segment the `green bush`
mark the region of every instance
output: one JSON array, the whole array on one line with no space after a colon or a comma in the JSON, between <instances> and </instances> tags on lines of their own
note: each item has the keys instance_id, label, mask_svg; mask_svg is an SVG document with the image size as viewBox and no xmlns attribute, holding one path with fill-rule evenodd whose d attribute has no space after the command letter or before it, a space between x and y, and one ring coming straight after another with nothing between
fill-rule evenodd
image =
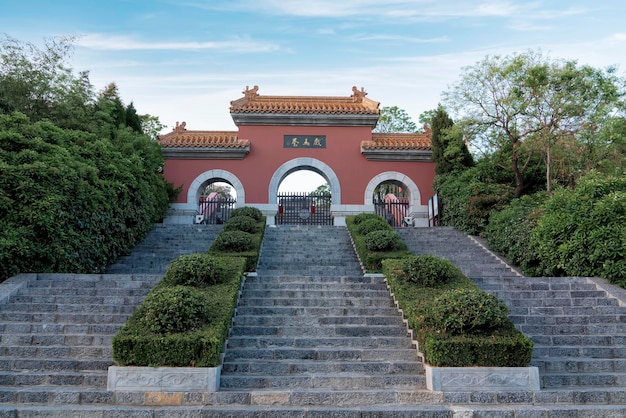
<instances>
[{"instance_id":1,"label":"green bush","mask_svg":"<svg viewBox=\"0 0 626 418\"><path fill-rule=\"evenodd\" d=\"M374 213L363 213L356 215L353 219L353 224L358 225L367 220L376 219L384 219L378 215Z\"/></svg>"},{"instance_id":2,"label":"green bush","mask_svg":"<svg viewBox=\"0 0 626 418\"><path fill-rule=\"evenodd\" d=\"M228 273L223 258L201 253L196 253L181 256L171 262L162 280L170 286L181 285L199 287L221 283L225 281L228 277Z\"/></svg>"},{"instance_id":3,"label":"green bush","mask_svg":"<svg viewBox=\"0 0 626 418\"><path fill-rule=\"evenodd\" d=\"M426 287L406 279L403 265L405 260L388 259L383 261L383 270L389 285L406 317L409 325L416 333L420 350L424 356L427 363L433 366L452 367L484 366L489 367L525 367L530 363L533 347L532 341L515 328L506 315L502 316L502 311L497 302L492 305L484 312L478 306L487 295L481 292L471 280L462 274L437 287ZM465 300L473 300L474 296L455 298L450 302L445 295L451 295L455 292L464 295L475 293L479 304ZM454 335L450 330L463 329L460 335ZM488 318L495 318L494 323L488 322ZM453 308L448 312L448 304L452 304ZM464 309L470 310L467 314Z\"/></svg>"},{"instance_id":4,"label":"green bush","mask_svg":"<svg viewBox=\"0 0 626 418\"><path fill-rule=\"evenodd\" d=\"M512 264L520 267L524 273L531 276L541 274L538 270L540 264L539 257L534 247L530 245L531 233L541 216L541 205L549 196L544 192L539 192L535 194L524 196L518 199L513 199L507 207L500 211L492 213L489 223L486 228L484 234L490 249L502 255Z\"/></svg>"},{"instance_id":5,"label":"green bush","mask_svg":"<svg viewBox=\"0 0 626 418\"><path fill-rule=\"evenodd\" d=\"M141 305L133 313L113 339L113 358L119 365L126 366L214 367L219 365L222 351L231 323L243 275L245 262L244 258L229 257L222 259L229 278L221 283L202 287L170 286L163 280L152 290Z\"/></svg>"},{"instance_id":6,"label":"green bush","mask_svg":"<svg viewBox=\"0 0 626 418\"><path fill-rule=\"evenodd\" d=\"M458 289L445 291L436 297L430 310L426 313L425 320L428 325L450 335L474 334L487 334L509 323L507 307L500 299L479 289Z\"/></svg>"},{"instance_id":7,"label":"green bush","mask_svg":"<svg viewBox=\"0 0 626 418\"><path fill-rule=\"evenodd\" d=\"M388 250L371 250L367 248L366 241L366 235L359 232L359 227L363 227L364 230L372 233L375 231L395 232L383 218L374 214L361 214L354 216L347 216L346 221L347 227L353 240L358 255L362 264L368 272L377 272L381 271L382 265L382 260L387 259L401 258L411 255L404 242L400 239L394 241L397 245L394 249ZM355 221L358 217L361 221L357 226ZM365 225L371 223L372 226Z\"/></svg>"},{"instance_id":8,"label":"green bush","mask_svg":"<svg viewBox=\"0 0 626 418\"><path fill-rule=\"evenodd\" d=\"M162 334L177 333L196 330L211 320L210 314L204 295L191 287L183 286L176 286L172 287L164 287L156 290L148 295L139 309L139 321L141 325L151 332Z\"/></svg>"},{"instance_id":9,"label":"green bush","mask_svg":"<svg viewBox=\"0 0 626 418\"><path fill-rule=\"evenodd\" d=\"M448 260L443 259L430 255L414 255L403 259L402 269L405 279L421 286L431 287L447 283L453 279L458 277L463 274L457 267Z\"/></svg>"},{"instance_id":10,"label":"green bush","mask_svg":"<svg viewBox=\"0 0 626 418\"><path fill-rule=\"evenodd\" d=\"M536 250L541 264L538 273L543 275L592 276L600 276L616 283L623 281L626 276L626 194L626 176L609 177L593 172L579 179L575 190L557 189L551 197L541 207L542 215L531 233L530 246Z\"/></svg>"},{"instance_id":11,"label":"green bush","mask_svg":"<svg viewBox=\"0 0 626 418\"><path fill-rule=\"evenodd\" d=\"M215 256L238 257L244 257L246 261L245 271L255 271L257 266L260 248L265 229L265 217L261 217L260 221L256 221L256 227L254 233L236 230L227 230L226 226L215 239L208 253ZM231 217L227 223L231 223L234 225L241 225L244 223L248 224L248 220L252 218L242 212L254 212L254 210L248 210L246 211L240 211L240 214L234 218ZM235 219L244 219L241 223ZM248 208L243 206L242 210Z\"/></svg>"},{"instance_id":12,"label":"green bush","mask_svg":"<svg viewBox=\"0 0 626 418\"><path fill-rule=\"evenodd\" d=\"M381 217L376 217L378 218L364 220L364 221L357 225L357 230L360 235L366 235L373 231L388 230L392 229L390 225Z\"/></svg>"},{"instance_id":13,"label":"green bush","mask_svg":"<svg viewBox=\"0 0 626 418\"><path fill-rule=\"evenodd\" d=\"M258 222L262 220L264 216L261 211L257 208L248 206L244 206L239 208L233 209L230 214L230 218L242 216L248 216L254 219Z\"/></svg>"},{"instance_id":14,"label":"green bush","mask_svg":"<svg viewBox=\"0 0 626 418\"><path fill-rule=\"evenodd\" d=\"M258 220L246 215L240 215L242 216L231 217L225 222L223 230L226 231L241 231L253 234L259 231L260 228Z\"/></svg>"},{"instance_id":15,"label":"green bush","mask_svg":"<svg viewBox=\"0 0 626 418\"><path fill-rule=\"evenodd\" d=\"M512 328L507 332L503 332L499 335L490 337L470 335L452 336L433 333L426 333L420 337L420 349L424 353L426 362L430 365L436 367L469 367L473 366L488 367L526 367L531 363L533 346L532 341L521 333Z\"/></svg>"},{"instance_id":16,"label":"green bush","mask_svg":"<svg viewBox=\"0 0 626 418\"><path fill-rule=\"evenodd\" d=\"M366 247L369 251L379 252L386 251L392 251L401 248L403 243L398 233L393 230L379 230L370 232L366 235L364 240Z\"/></svg>"},{"instance_id":17,"label":"green bush","mask_svg":"<svg viewBox=\"0 0 626 418\"><path fill-rule=\"evenodd\" d=\"M213 245L216 249L221 251L244 252L252 249L254 245L254 235L247 232L234 230L232 231L222 231L216 238Z\"/></svg>"}]
</instances>

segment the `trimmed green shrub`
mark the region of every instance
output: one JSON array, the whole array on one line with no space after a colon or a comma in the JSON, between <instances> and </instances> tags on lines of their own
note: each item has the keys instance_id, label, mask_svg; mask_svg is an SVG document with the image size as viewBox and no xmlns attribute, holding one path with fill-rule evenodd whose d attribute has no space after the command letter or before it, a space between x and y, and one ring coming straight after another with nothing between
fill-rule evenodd
<instances>
[{"instance_id":1,"label":"trimmed green shrub","mask_svg":"<svg viewBox=\"0 0 626 418\"><path fill-rule=\"evenodd\" d=\"M147 296L139 309L139 323L149 331L160 334L169 334L196 330L211 320L210 313L204 295L193 288L185 286L161 287Z\"/></svg>"},{"instance_id":2,"label":"trimmed green shrub","mask_svg":"<svg viewBox=\"0 0 626 418\"><path fill-rule=\"evenodd\" d=\"M450 335L473 334L487 334L509 323L507 307L500 299L479 289L463 289L448 290L435 298L433 305L426 315L425 320L428 325Z\"/></svg>"},{"instance_id":3,"label":"trimmed green shrub","mask_svg":"<svg viewBox=\"0 0 626 418\"><path fill-rule=\"evenodd\" d=\"M487 337L471 335L452 336L433 333L426 333L418 338L420 342L420 348L423 353L428 364L435 367L469 367L473 366L488 367L526 367L531 363L533 344L530 339L513 328L507 333L501 333L501 335Z\"/></svg>"},{"instance_id":4,"label":"trimmed green shrub","mask_svg":"<svg viewBox=\"0 0 626 418\"><path fill-rule=\"evenodd\" d=\"M201 253L196 253L181 256L171 262L162 280L170 286L181 285L199 287L221 283L225 281L228 277L228 273L223 259L212 255Z\"/></svg>"},{"instance_id":5,"label":"trimmed green shrub","mask_svg":"<svg viewBox=\"0 0 626 418\"><path fill-rule=\"evenodd\" d=\"M381 217L376 217L378 218L364 220L359 224L357 225L357 229L358 233L365 236L371 232L375 231L386 230L392 230L391 226Z\"/></svg>"},{"instance_id":6,"label":"trimmed green shrub","mask_svg":"<svg viewBox=\"0 0 626 418\"><path fill-rule=\"evenodd\" d=\"M382 260L386 259L403 258L412 254L398 235L398 241L393 240L397 245L394 249L388 250L372 250L368 249L365 241L366 235L359 232L359 226L369 233L376 231L395 232L383 218L377 215L369 213L370 214L361 214L354 216L348 216L346 219L346 224L354 243L358 255L362 264L368 272L377 272L381 271L382 265ZM361 221L359 225L354 224L358 217ZM371 222L371 226L365 225Z\"/></svg>"},{"instance_id":7,"label":"trimmed green shrub","mask_svg":"<svg viewBox=\"0 0 626 418\"><path fill-rule=\"evenodd\" d=\"M378 215L374 213L362 213L355 216L354 215L353 221L355 225L358 225L367 220L376 219L384 219Z\"/></svg>"},{"instance_id":8,"label":"trimmed green shrub","mask_svg":"<svg viewBox=\"0 0 626 418\"><path fill-rule=\"evenodd\" d=\"M226 226L214 241L208 252L209 254L217 256L236 257L244 257L246 260L245 271L255 271L257 266L260 248L265 229L265 217L262 217L256 224L255 232L253 233L237 230L227 230ZM240 214L234 218L230 218L227 224L240 225L246 224L249 225L250 216L244 214ZM244 206L242 209L248 208ZM244 219L241 221L236 219ZM251 213L252 211L245 211Z\"/></svg>"},{"instance_id":9,"label":"trimmed green shrub","mask_svg":"<svg viewBox=\"0 0 626 418\"><path fill-rule=\"evenodd\" d=\"M525 367L530 363L533 347L532 341L515 328L498 302L488 303L489 307L484 312L478 308L483 300L490 295L481 292L473 282L462 273L437 287L427 287L406 279L406 274L403 268L404 260L387 259L383 261L383 270L389 285L405 315L409 325L416 333L420 349L427 363L433 366L456 367L482 366L487 367ZM478 303L470 302L474 297L454 297L450 302L447 298L457 292L461 295L475 294ZM461 334L455 335L449 331L461 328ZM496 318L490 323L486 318Z\"/></svg>"},{"instance_id":10,"label":"trimmed green shrub","mask_svg":"<svg viewBox=\"0 0 626 418\"><path fill-rule=\"evenodd\" d=\"M403 259L402 270L405 276L405 280L413 282L421 286L431 287L447 283L463 274L455 265L448 260L443 259L430 255L423 254L407 257Z\"/></svg>"},{"instance_id":11,"label":"trimmed green shrub","mask_svg":"<svg viewBox=\"0 0 626 418\"><path fill-rule=\"evenodd\" d=\"M256 220L257 222L263 220L263 215L261 211L257 208L248 206L244 206L239 208L233 209L230 214L230 218L242 216L248 216Z\"/></svg>"},{"instance_id":12,"label":"trimmed green shrub","mask_svg":"<svg viewBox=\"0 0 626 418\"><path fill-rule=\"evenodd\" d=\"M247 251L253 248L254 244L253 235L247 232L234 230L232 231L222 231L216 238L213 245L218 250L225 251L240 252Z\"/></svg>"},{"instance_id":13,"label":"trimmed green shrub","mask_svg":"<svg viewBox=\"0 0 626 418\"><path fill-rule=\"evenodd\" d=\"M226 231L242 231L253 234L259 231L260 227L258 224L258 220L246 215L240 215L242 216L231 217L225 222L223 230Z\"/></svg>"},{"instance_id":14,"label":"trimmed green shrub","mask_svg":"<svg viewBox=\"0 0 626 418\"><path fill-rule=\"evenodd\" d=\"M224 282L198 288L182 286L169 286L162 280L150 293L130 317L113 339L113 358L119 365L126 366L214 367L219 365L221 354L232 320L244 270L245 258L229 257L222 259L228 276ZM179 292L188 296L177 298L178 289L186 289ZM207 319L201 324L204 314ZM158 316L157 325L153 323ZM168 332L173 329L179 332Z\"/></svg>"},{"instance_id":15,"label":"trimmed green shrub","mask_svg":"<svg viewBox=\"0 0 626 418\"><path fill-rule=\"evenodd\" d=\"M401 248L403 243L398 233L393 230L378 230L368 233L365 237L365 245L368 250L377 252L386 251L392 251Z\"/></svg>"}]
</instances>

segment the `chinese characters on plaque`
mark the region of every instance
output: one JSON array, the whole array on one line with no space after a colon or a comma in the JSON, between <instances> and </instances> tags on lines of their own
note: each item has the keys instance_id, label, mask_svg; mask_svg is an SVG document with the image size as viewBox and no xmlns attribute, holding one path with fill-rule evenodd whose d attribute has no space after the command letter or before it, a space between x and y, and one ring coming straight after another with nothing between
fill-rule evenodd
<instances>
[{"instance_id":1,"label":"chinese characters on plaque","mask_svg":"<svg viewBox=\"0 0 626 418\"><path fill-rule=\"evenodd\" d=\"M284 148L326 148L326 135L284 135Z\"/></svg>"}]
</instances>

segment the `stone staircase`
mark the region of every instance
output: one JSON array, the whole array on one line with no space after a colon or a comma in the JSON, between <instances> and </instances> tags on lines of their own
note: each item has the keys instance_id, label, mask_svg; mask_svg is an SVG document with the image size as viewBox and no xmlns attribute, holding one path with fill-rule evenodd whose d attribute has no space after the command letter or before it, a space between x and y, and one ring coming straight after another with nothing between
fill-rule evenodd
<instances>
[{"instance_id":1,"label":"stone staircase","mask_svg":"<svg viewBox=\"0 0 626 418\"><path fill-rule=\"evenodd\" d=\"M530 278L520 275L482 245L476 238L469 237L451 228L440 227L436 228L399 229L398 231L413 253L435 255L450 260L483 289L494 294L504 301L509 308L510 317L517 327L535 342L532 365L539 368L543 397L559 396L581 402L626 404L626 292L609 285L598 279L575 277Z\"/></svg>"},{"instance_id":2,"label":"stone staircase","mask_svg":"<svg viewBox=\"0 0 626 418\"><path fill-rule=\"evenodd\" d=\"M184 254L206 252L224 225L203 225L155 224L150 232L143 241L133 248L130 254L122 256L107 268L106 273L113 274L163 274L172 260Z\"/></svg>"},{"instance_id":3,"label":"stone staircase","mask_svg":"<svg viewBox=\"0 0 626 418\"><path fill-rule=\"evenodd\" d=\"M0 285L0 325L0 416L12 416L9 412L27 408L57 405L111 404L112 396L106 389L108 367L113 364L111 353L111 339L133 310L160 279L160 275L98 275L62 274L23 274L12 278Z\"/></svg>"},{"instance_id":4,"label":"stone staircase","mask_svg":"<svg viewBox=\"0 0 626 418\"><path fill-rule=\"evenodd\" d=\"M134 251L139 260L124 258L110 268L125 274L84 275L62 274L24 274L0 283L0 417L317 417L374 417L489 418L626 417L626 391L624 383L624 298L609 295L615 289L585 278L533 279L521 277L471 239L451 229L404 229L400 232L415 253L426 252L449 258L483 288L501 296L510 307L512 320L536 342L534 365L540 368L544 389L538 392L430 392L425 389L422 363L381 277L362 274L345 228L321 227L271 227L266 230L258 271L247 276L224 356L221 391L213 393L187 393L177 396L106 392L106 369L111 363L111 339L133 309L161 277L167 263L155 259L175 257L185 252L206 251L212 240L210 226L176 226L186 238L168 239L167 226L157 225L152 233L162 238L149 238ZM205 238L200 249L187 248ZM201 238L189 240L197 232Z\"/></svg>"},{"instance_id":5,"label":"stone staircase","mask_svg":"<svg viewBox=\"0 0 626 418\"><path fill-rule=\"evenodd\" d=\"M440 396L426 391L423 369L403 321L381 277L363 277L346 228L324 227L279 227L266 230L257 275L246 279L225 354L221 379L220 397L230 396L240 402L254 404L270 404L280 401L281 405L292 406L312 405L334 407L408 403L432 404L440 402Z\"/></svg>"}]
</instances>

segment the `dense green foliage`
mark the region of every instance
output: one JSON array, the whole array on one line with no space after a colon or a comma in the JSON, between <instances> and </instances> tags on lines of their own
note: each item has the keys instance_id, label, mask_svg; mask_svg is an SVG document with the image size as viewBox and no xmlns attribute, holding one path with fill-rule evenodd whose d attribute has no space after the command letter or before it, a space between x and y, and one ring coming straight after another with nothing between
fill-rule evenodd
<instances>
[{"instance_id":1,"label":"dense green foliage","mask_svg":"<svg viewBox=\"0 0 626 418\"><path fill-rule=\"evenodd\" d=\"M400 237L396 231L392 230L377 230L367 233L364 240L366 248L370 251L377 252L394 251L403 248L404 245Z\"/></svg>"},{"instance_id":2,"label":"dense green foliage","mask_svg":"<svg viewBox=\"0 0 626 418\"><path fill-rule=\"evenodd\" d=\"M453 281L464 274L448 260L443 259L430 255L422 254L407 257L403 259L402 268L403 279L412 282L424 287L432 287L442 285Z\"/></svg>"},{"instance_id":3,"label":"dense green foliage","mask_svg":"<svg viewBox=\"0 0 626 418\"><path fill-rule=\"evenodd\" d=\"M233 218L241 216L246 216L250 217L254 219L258 222L263 219L263 215L261 211L257 208L249 206L244 206L239 208L233 209L230 214L230 218Z\"/></svg>"},{"instance_id":4,"label":"dense green foliage","mask_svg":"<svg viewBox=\"0 0 626 418\"><path fill-rule=\"evenodd\" d=\"M596 173L592 173L580 179L574 190L566 189L557 190L554 195L541 206L542 214L531 234L529 247L536 249L541 265L541 273L545 275L599 276L624 285L626 280L626 176L603 176Z\"/></svg>"},{"instance_id":5,"label":"dense green foliage","mask_svg":"<svg viewBox=\"0 0 626 418\"><path fill-rule=\"evenodd\" d=\"M222 283L228 278L228 272L223 258L201 253L195 253L181 256L171 262L163 278L163 282L171 286L179 285L199 287L212 285Z\"/></svg>"},{"instance_id":6,"label":"dense green foliage","mask_svg":"<svg viewBox=\"0 0 626 418\"><path fill-rule=\"evenodd\" d=\"M533 342L516 329L507 317L506 309L501 302L481 290L468 278L462 274L454 274L449 281L435 286L423 285L407 279L410 275L406 268L402 259L388 259L383 261L383 270L390 287L410 326L416 333L420 350L430 366L453 367L481 366L488 367L527 367L532 357Z\"/></svg>"},{"instance_id":7,"label":"dense green foliage","mask_svg":"<svg viewBox=\"0 0 626 418\"><path fill-rule=\"evenodd\" d=\"M541 274L539 257L535 248L530 245L530 235L541 215L541 205L549 196L544 192L540 192L512 200L509 205L500 211L493 212L489 218L489 222L483 234L487 240L490 249L502 255L511 263L521 268L524 274L532 276Z\"/></svg>"},{"instance_id":8,"label":"dense green foliage","mask_svg":"<svg viewBox=\"0 0 626 418\"><path fill-rule=\"evenodd\" d=\"M389 107L390 106L385 106L380 109L380 112L376 127L374 128L373 132L393 133L412 133L417 131L416 125L406 111L395 106Z\"/></svg>"},{"instance_id":9,"label":"dense green foliage","mask_svg":"<svg viewBox=\"0 0 626 418\"><path fill-rule=\"evenodd\" d=\"M504 303L496 297L479 289L461 288L462 289L447 290L436 297L432 306L425 316L425 321L429 326L438 328L442 331L452 336L467 334L489 334L508 323L508 310Z\"/></svg>"},{"instance_id":10,"label":"dense green foliage","mask_svg":"<svg viewBox=\"0 0 626 418\"><path fill-rule=\"evenodd\" d=\"M257 208L244 206L233 210L229 219L226 223L233 225L233 230L225 227L215 239L209 251L209 255L225 256L242 257L246 259L245 271L251 272L256 270L262 241L265 229L265 218ZM245 232L234 228L234 225L247 225L250 218L255 219L259 216L261 217L256 221L255 232L253 233ZM236 220L244 217L243 221ZM231 215L235 213L235 218Z\"/></svg>"},{"instance_id":11,"label":"dense green foliage","mask_svg":"<svg viewBox=\"0 0 626 418\"><path fill-rule=\"evenodd\" d=\"M197 330L212 320L204 294L196 289L186 286L161 287L149 294L139 308L138 316L140 325L153 333L162 334L170 334Z\"/></svg>"},{"instance_id":12,"label":"dense green foliage","mask_svg":"<svg viewBox=\"0 0 626 418\"><path fill-rule=\"evenodd\" d=\"M113 84L96 96L85 72L77 76L63 64L72 45L66 40L50 41L44 50L5 37L0 44L0 229L0 281L20 272L100 272L111 262L134 246L166 212L173 191L159 173L164 163L160 146L141 132L141 122L132 103L124 107Z\"/></svg>"},{"instance_id":13,"label":"dense green foliage","mask_svg":"<svg viewBox=\"0 0 626 418\"><path fill-rule=\"evenodd\" d=\"M432 158L436 165L435 170L436 174L444 174L464 169L473 165L473 158L464 141L463 135L462 131L456 128L453 121L443 107L440 104L437 109L433 110L429 122L431 130Z\"/></svg>"},{"instance_id":14,"label":"dense green foliage","mask_svg":"<svg viewBox=\"0 0 626 418\"><path fill-rule=\"evenodd\" d=\"M126 366L214 367L218 365L234 312L244 270L245 260L241 258L225 258L223 261L228 278L222 283L202 287L180 286L171 286L163 280L153 289L113 339L113 358L119 365Z\"/></svg>"},{"instance_id":15,"label":"dense green foliage","mask_svg":"<svg viewBox=\"0 0 626 418\"><path fill-rule=\"evenodd\" d=\"M361 235L366 235L371 232L375 231L388 230L392 229L387 221L381 217L370 219L365 220L358 224L356 228L357 232Z\"/></svg>"},{"instance_id":16,"label":"dense green foliage","mask_svg":"<svg viewBox=\"0 0 626 418\"><path fill-rule=\"evenodd\" d=\"M249 216L243 215L239 215L241 216L231 217L225 222L224 227L224 231L241 231L253 234L259 231L260 227L257 220Z\"/></svg>"},{"instance_id":17,"label":"dense green foliage","mask_svg":"<svg viewBox=\"0 0 626 418\"><path fill-rule=\"evenodd\" d=\"M347 227L351 235L356 250L362 265L369 272L380 272L382 268L382 260L387 259L402 258L412 254L401 239L397 232L393 230L383 218L374 214L369 213L367 214L360 214L353 216L347 216L346 221ZM361 233L359 228L365 225L368 227L362 228L366 234ZM378 248L386 247L393 244L393 248L388 248L383 250ZM379 236L379 231L386 232ZM370 243L371 249L368 248L368 240ZM376 234L368 239L371 234Z\"/></svg>"}]
</instances>

